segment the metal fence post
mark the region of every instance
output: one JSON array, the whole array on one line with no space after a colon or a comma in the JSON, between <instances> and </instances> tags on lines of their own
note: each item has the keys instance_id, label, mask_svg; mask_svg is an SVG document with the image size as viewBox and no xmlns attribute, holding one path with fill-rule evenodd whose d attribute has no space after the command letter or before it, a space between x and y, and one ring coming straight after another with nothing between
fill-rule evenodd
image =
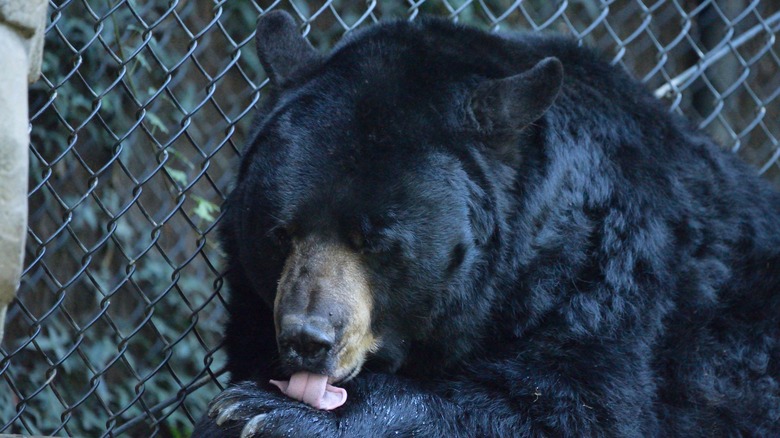
<instances>
[{"instance_id":1,"label":"metal fence post","mask_svg":"<svg viewBox=\"0 0 780 438\"><path fill-rule=\"evenodd\" d=\"M38 79L40 72L47 0L0 0L0 83L0 182L0 236L0 341L2 341L6 309L16 294L22 269L27 218L28 152L29 142L28 95L27 83Z\"/></svg>"}]
</instances>

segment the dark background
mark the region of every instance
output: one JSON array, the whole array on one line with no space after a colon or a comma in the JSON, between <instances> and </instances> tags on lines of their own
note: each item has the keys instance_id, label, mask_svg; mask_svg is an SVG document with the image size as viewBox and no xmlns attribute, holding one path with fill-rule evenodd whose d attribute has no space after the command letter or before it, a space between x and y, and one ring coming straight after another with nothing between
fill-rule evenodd
<instances>
[{"instance_id":1,"label":"dark background","mask_svg":"<svg viewBox=\"0 0 780 438\"><path fill-rule=\"evenodd\" d=\"M0 349L0 433L91 436L186 436L210 399L225 385L219 328L224 321L224 290L215 228L255 104L263 97L267 82L254 52L254 25L259 14L269 9L285 9L300 18L302 32L320 49L326 50L348 31L385 18L413 19L428 13L491 30L557 31L594 46L662 95L670 110L685 114L773 182L780 185L780 98L780 33L780 1L610 1L394 0L390 1L110 0L51 0L42 79L31 87L30 218L25 269L17 300L9 310L5 338Z\"/></svg>"}]
</instances>

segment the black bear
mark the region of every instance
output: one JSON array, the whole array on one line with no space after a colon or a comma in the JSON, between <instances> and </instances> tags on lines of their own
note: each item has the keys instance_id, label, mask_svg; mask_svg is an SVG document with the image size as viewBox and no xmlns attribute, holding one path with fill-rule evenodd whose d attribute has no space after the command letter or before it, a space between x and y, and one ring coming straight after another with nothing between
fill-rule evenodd
<instances>
[{"instance_id":1,"label":"black bear","mask_svg":"<svg viewBox=\"0 0 780 438\"><path fill-rule=\"evenodd\" d=\"M497 35L435 19L382 23L350 34L326 56L318 53L301 37L291 16L275 11L260 19L257 31L258 54L275 88L258 115L220 226L230 292L226 347L232 385L214 399L194 436L435 437L476 436L780 436L780 196L750 169L667 109L625 73L567 38L529 34Z\"/></svg>"}]
</instances>

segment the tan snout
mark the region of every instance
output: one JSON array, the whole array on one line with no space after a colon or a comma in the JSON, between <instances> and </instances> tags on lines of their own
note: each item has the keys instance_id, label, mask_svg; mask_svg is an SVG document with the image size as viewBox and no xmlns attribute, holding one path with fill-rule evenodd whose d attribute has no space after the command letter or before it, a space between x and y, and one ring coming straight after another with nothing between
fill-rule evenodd
<instances>
[{"instance_id":1,"label":"tan snout","mask_svg":"<svg viewBox=\"0 0 780 438\"><path fill-rule=\"evenodd\" d=\"M276 294L274 311L277 339L281 359L291 372L303 370L329 375L334 382L354 376L365 361L367 354L376 348L377 341L371 331L372 297L367 275L359 255L348 247L313 237L293 241L293 248L285 264Z\"/></svg>"}]
</instances>

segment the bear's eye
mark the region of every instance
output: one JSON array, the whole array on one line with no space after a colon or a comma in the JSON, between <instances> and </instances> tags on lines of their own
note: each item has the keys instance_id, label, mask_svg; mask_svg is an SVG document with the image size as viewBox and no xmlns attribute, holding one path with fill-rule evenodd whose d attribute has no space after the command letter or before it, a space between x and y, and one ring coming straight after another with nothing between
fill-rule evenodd
<instances>
[{"instance_id":1,"label":"bear's eye","mask_svg":"<svg viewBox=\"0 0 780 438\"><path fill-rule=\"evenodd\" d=\"M465 244L459 243L454 246L453 251L451 251L449 264L447 268L447 272L451 274L457 270L463 262L465 258L466 253L466 249Z\"/></svg>"},{"instance_id":2,"label":"bear's eye","mask_svg":"<svg viewBox=\"0 0 780 438\"><path fill-rule=\"evenodd\" d=\"M294 230L292 227L277 226L268 231L268 235L271 240L277 245L281 247L287 247L291 242Z\"/></svg>"},{"instance_id":3,"label":"bear's eye","mask_svg":"<svg viewBox=\"0 0 780 438\"><path fill-rule=\"evenodd\" d=\"M387 236L379 235L364 236L362 244L360 248L360 252L366 254L388 254L398 252L401 246L400 242Z\"/></svg>"},{"instance_id":4,"label":"bear's eye","mask_svg":"<svg viewBox=\"0 0 780 438\"><path fill-rule=\"evenodd\" d=\"M364 236L361 232L357 231L353 231L348 234L348 241L354 250L359 251L365 250L366 240Z\"/></svg>"}]
</instances>

